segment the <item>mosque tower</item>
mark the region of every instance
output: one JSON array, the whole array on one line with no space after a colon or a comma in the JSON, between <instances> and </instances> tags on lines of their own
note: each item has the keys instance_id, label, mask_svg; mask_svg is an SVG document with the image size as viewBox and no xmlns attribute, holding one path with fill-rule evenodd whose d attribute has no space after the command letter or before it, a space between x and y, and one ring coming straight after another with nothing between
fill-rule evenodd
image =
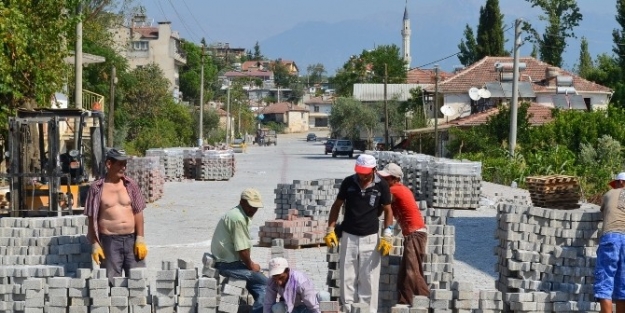
<instances>
[{"instance_id":1,"label":"mosque tower","mask_svg":"<svg viewBox=\"0 0 625 313\"><path fill-rule=\"evenodd\" d=\"M403 40L403 58L406 63L406 69L409 70L411 66L410 40L411 31L410 22L407 9L407 0L406 0L406 4L403 19L403 28L401 32Z\"/></svg>"}]
</instances>

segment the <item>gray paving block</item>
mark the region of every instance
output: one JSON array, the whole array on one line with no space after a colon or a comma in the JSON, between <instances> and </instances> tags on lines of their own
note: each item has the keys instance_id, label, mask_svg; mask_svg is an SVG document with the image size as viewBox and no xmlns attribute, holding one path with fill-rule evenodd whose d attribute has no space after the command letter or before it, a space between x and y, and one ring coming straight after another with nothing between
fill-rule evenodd
<instances>
[{"instance_id":1,"label":"gray paving block","mask_svg":"<svg viewBox=\"0 0 625 313\"><path fill-rule=\"evenodd\" d=\"M111 297L120 297L118 296L127 297L129 296L129 289L124 287L111 287L110 291Z\"/></svg>"},{"instance_id":2,"label":"gray paving block","mask_svg":"<svg viewBox=\"0 0 625 313\"><path fill-rule=\"evenodd\" d=\"M110 313L109 309L111 308L107 306L97 307L91 306L89 309L89 313Z\"/></svg>"},{"instance_id":3,"label":"gray paving block","mask_svg":"<svg viewBox=\"0 0 625 313\"><path fill-rule=\"evenodd\" d=\"M130 306L134 306L138 305L141 306L148 305L148 298L147 296L143 296L141 297L132 297L128 299L128 302Z\"/></svg>"},{"instance_id":4,"label":"gray paving block","mask_svg":"<svg viewBox=\"0 0 625 313\"><path fill-rule=\"evenodd\" d=\"M128 297L120 296L111 296L110 299L110 305L113 307L126 307L129 305L128 302Z\"/></svg>"},{"instance_id":5,"label":"gray paving block","mask_svg":"<svg viewBox=\"0 0 625 313\"><path fill-rule=\"evenodd\" d=\"M89 309L88 306L70 306L68 312L71 313L89 313Z\"/></svg>"},{"instance_id":6,"label":"gray paving block","mask_svg":"<svg viewBox=\"0 0 625 313\"><path fill-rule=\"evenodd\" d=\"M145 288L146 288L148 283L146 279L142 278L136 279L132 279L132 278L128 280L128 288L134 289Z\"/></svg>"},{"instance_id":7,"label":"gray paving block","mask_svg":"<svg viewBox=\"0 0 625 313\"><path fill-rule=\"evenodd\" d=\"M55 288L69 288L70 286L70 278L68 277L50 277L47 279L47 283L48 287Z\"/></svg>"},{"instance_id":8,"label":"gray paving block","mask_svg":"<svg viewBox=\"0 0 625 313\"><path fill-rule=\"evenodd\" d=\"M161 270L156 272L156 281L174 281L177 277L177 271L175 270Z\"/></svg>"},{"instance_id":9,"label":"gray paving block","mask_svg":"<svg viewBox=\"0 0 625 313\"><path fill-rule=\"evenodd\" d=\"M199 297L197 298L197 302L198 308L215 308L218 306L218 302L217 297L213 296L214 297Z\"/></svg>"},{"instance_id":10,"label":"gray paving block","mask_svg":"<svg viewBox=\"0 0 625 313\"><path fill-rule=\"evenodd\" d=\"M92 297L91 300L91 307L110 307L111 303L111 298L107 296L103 297Z\"/></svg>"},{"instance_id":11,"label":"gray paving block","mask_svg":"<svg viewBox=\"0 0 625 313\"><path fill-rule=\"evenodd\" d=\"M153 299L153 304L157 307L171 307L175 306L175 301L173 297L158 296L154 296Z\"/></svg>"},{"instance_id":12,"label":"gray paving block","mask_svg":"<svg viewBox=\"0 0 625 313\"><path fill-rule=\"evenodd\" d=\"M70 307L77 306L89 306L91 303L91 299L87 297L73 297L75 298L70 298Z\"/></svg>"},{"instance_id":13,"label":"gray paving block","mask_svg":"<svg viewBox=\"0 0 625 313\"><path fill-rule=\"evenodd\" d=\"M114 277L113 280L113 287L128 287L128 278L126 277Z\"/></svg>"},{"instance_id":14,"label":"gray paving block","mask_svg":"<svg viewBox=\"0 0 625 313\"><path fill-rule=\"evenodd\" d=\"M102 279L92 278L87 281L88 286L90 290L97 289L104 289L109 288L109 280L107 279Z\"/></svg>"},{"instance_id":15,"label":"gray paving block","mask_svg":"<svg viewBox=\"0 0 625 313\"><path fill-rule=\"evenodd\" d=\"M89 292L89 296L92 298L105 298L110 296L110 289L106 288L107 289L90 289Z\"/></svg>"},{"instance_id":16,"label":"gray paving block","mask_svg":"<svg viewBox=\"0 0 625 313\"><path fill-rule=\"evenodd\" d=\"M147 279L148 277L148 273L147 268L143 267L139 268L134 268L130 269L130 273L129 278L132 280Z\"/></svg>"},{"instance_id":17,"label":"gray paving block","mask_svg":"<svg viewBox=\"0 0 625 313\"><path fill-rule=\"evenodd\" d=\"M181 279L196 279L197 277L197 270L195 269L178 269L178 278Z\"/></svg>"},{"instance_id":18,"label":"gray paving block","mask_svg":"<svg viewBox=\"0 0 625 313\"><path fill-rule=\"evenodd\" d=\"M195 265L193 261L181 259L178 259L177 262L178 268L183 269L195 269Z\"/></svg>"},{"instance_id":19,"label":"gray paving block","mask_svg":"<svg viewBox=\"0 0 625 313\"><path fill-rule=\"evenodd\" d=\"M224 302L220 302L219 306L218 307L218 312L231 313L237 313L239 308L239 306L234 304Z\"/></svg>"},{"instance_id":20,"label":"gray paving block","mask_svg":"<svg viewBox=\"0 0 625 313\"><path fill-rule=\"evenodd\" d=\"M216 279L214 278L201 277L198 281L198 287L201 288L217 289L217 285L218 283Z\"/></svg>"},{"instance_id":21,"label":"gray paving block","mask_svg":"<svg viewBox=\"0 0 625 313\"><path fill-rule=\"evenodd\" d=\"M54 307L67 307L69 302L67 297L57 296L48 296L47 304Z\"/></svg>"},{"instance_id":22,"label":"gray paving block","mask_svg":"<svg viewBox=\"0 0 625 313\"><path fill-rule=\"evenodd\" d=\"M129 313L151 313L152 311L152 309L150 305L131 305L130 308Z\"/></svg>"}]
</instances>

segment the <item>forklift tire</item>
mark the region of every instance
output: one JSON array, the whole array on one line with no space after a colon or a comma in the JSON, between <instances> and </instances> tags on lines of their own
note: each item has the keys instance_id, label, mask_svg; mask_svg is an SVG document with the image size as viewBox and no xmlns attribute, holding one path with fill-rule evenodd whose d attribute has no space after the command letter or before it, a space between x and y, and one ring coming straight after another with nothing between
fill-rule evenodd
<instances>
[{"instance_id":1,"label":"forklift tire","mask_svg":"<svg viewBox=\"0 0 625 313\"><path fill-rule=\"evenodd\" d=\"M336 158L337 156L336 152L335 154L334 152L332 155L333 158Z\"/></svg>"}]
</instances>

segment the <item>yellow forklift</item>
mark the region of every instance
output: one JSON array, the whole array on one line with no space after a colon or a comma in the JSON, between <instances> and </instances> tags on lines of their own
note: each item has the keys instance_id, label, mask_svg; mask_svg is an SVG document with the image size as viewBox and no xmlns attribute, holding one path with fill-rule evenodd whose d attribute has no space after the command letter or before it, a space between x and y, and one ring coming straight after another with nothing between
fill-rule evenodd
<instances>
[{"instance_id":1,"label":"yellow forklift","mask_svg":"<svg viewBox=\"0 0 625 313\"><path fill-rule=\"evenodd\" d=\"M17 217L29 217L69 215L82 213L85 199L90 183L95 179L104 176L104 164L105 156L103 131L102 129L104 113L100 110L37 108L32 110L19 109L14 117L9 117L8 149L6 153L7 173L2 176L7 178L10 190L7 197L10 202L8 216Z\"/></svg>"}]
</instances>

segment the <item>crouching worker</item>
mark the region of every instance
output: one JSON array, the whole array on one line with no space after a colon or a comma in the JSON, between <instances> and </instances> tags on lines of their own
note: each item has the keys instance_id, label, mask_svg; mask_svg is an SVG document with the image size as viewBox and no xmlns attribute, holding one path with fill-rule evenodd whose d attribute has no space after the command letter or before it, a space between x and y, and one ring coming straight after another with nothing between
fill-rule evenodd
<instances>
[{"instance_id":1,"label":"crouching worker","mask_svg":"<svg viewBox=\"0 0 625 313\"><path fill-rule=\"evenodd\" d=\"M269 265L269 275L271 276L266 289L263 313L320 313L319 301L330 301L330 294L325 291L317 292L312 281L303 273L289 268L287 260L279 257L270 260ZM276 303L277 295L280 295L281 301Z\"/></svg>"}]
</instances>

